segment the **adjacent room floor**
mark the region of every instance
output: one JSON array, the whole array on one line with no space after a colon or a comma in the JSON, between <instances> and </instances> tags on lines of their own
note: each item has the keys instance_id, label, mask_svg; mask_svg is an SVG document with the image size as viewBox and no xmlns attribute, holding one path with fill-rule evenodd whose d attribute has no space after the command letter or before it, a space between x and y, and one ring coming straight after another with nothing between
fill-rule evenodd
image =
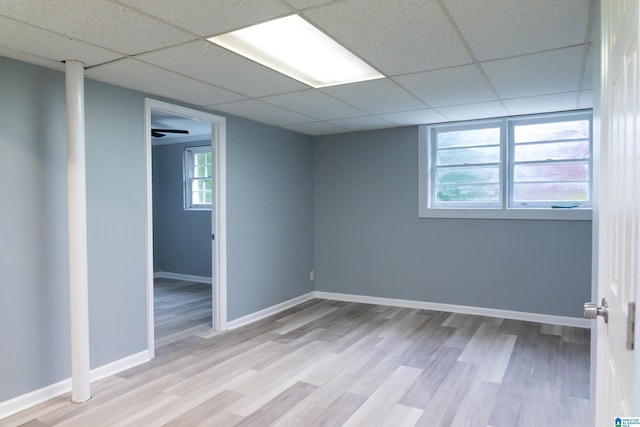
<instances>
[{"instance_id":1,"label":"adjacent room floor","mask_svg":"<svg viewBox=\"0 0 640 427\"><path fill-rule=\"evenodd\" d=\"M227 333L196 332L158 348L157 357L152 361L95 383L92 400L83 404L70 404L68 394L32 408L1 422L3 426L27 425L32 426L296 426L479 426L483 427L558 426L574 427L587 424L589 413L589 335L588 330L476 316L315 299L254 324Z\"/></svg>"},{"instance_id":2,"label":"adjacent room floor","mask_svg":"<svg viewBox=\"0 0 640 427\"><path fill-rule=\"evenodd\" d=\"M154 283L155 344L157 349L168 344L178 341L193 334L210 331L212 323L212 284L207 284L173 279L155 278Z\"/></svg>"}]
</instances>

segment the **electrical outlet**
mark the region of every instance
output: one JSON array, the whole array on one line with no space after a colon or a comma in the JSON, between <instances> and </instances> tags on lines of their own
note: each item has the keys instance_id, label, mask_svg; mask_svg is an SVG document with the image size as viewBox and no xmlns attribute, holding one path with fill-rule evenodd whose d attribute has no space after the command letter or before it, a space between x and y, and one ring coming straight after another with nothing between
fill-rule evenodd
<instances>
[{"instance_id":1,"label":"electrical outlet","mask_svg":"<svg viewBox=\"0 0 640 427\"><path fill-rule=\"evenodd\" d=\"M309 275L310 277L310 281L314 281L315 279L315 274L314 270L311 270Z\"/></svg>"}]
</instances>

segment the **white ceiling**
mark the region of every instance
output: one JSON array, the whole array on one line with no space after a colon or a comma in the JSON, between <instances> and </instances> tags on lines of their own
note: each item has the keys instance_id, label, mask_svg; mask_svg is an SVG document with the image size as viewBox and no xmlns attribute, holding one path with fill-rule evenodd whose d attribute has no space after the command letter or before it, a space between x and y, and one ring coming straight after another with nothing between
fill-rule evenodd
<instances>
[{"instance_id":1,"label":"white ceiling","mask_svg":"<svg viewBox=\"0 0 640 427\"><path fill-rule=\"evenodd\" d=\"M313 135L421 124L592 107L592 83L591 24L594 12L593 0L182 0L178 3L173 0L1 0L0 5L0 55L62 70L65 58L84 61L88 78L195 105L210 111L228 113ZM299 14L384 74L385 79L318 89L314 89L210 43L205 38L294 13Z\"/></svg>"}]
</instances>

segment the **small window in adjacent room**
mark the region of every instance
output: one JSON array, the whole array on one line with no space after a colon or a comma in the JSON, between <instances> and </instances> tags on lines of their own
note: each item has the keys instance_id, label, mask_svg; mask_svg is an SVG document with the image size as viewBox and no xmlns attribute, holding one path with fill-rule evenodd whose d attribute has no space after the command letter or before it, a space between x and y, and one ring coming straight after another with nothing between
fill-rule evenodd
<instances>
[{"instance_id":1,"label":"small window in adjacent room","mask_svg":"<svg viewBox=\"0 0 640 427\"><path fill-rule=\"evenodd\" d=\"M212 190L212 153L210 145L200 147L189 147L184 150L184 182L185 186L184 190L185 210L194 210L211 209L213 195Z\"/></svg>"},{"instance_id":2,"label":"small window in adjacent room","mask_svg":"<svg viewBox=\"0 0 640 427\"><path fill-rule=\"evenodd\" d=\"M590 112L570 112L425 126L420 126L419 157L419 201L421 217L481 218L591 219L592 131L592 116Z\"/></svg>"}]
</instances>

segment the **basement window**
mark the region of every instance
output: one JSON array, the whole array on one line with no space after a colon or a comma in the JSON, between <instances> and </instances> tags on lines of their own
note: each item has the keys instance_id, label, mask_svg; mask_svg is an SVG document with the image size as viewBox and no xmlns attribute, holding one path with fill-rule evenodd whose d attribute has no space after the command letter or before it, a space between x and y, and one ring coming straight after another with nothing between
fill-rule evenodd
<instances>
[{"instance_id":1,"label":"basement window","mask_svg":"<svg viewBox=\"0 0 640 427\"><path fill-rule=\"evenodd\" d=\"M200 147L189 147L184 149L184 196L185 210L210 210L211 208L213 195L212 190L212 153L210 145Z\"/></svg>"},{"instance_id":2,"label":"basement window","mask_svg":"<svg viewBox=\"0 0 640 427\"><path fill-rule=\"evenodd\" d=\"M591 187L592 165L592 113L582 112L559 113L423 126L419 129L419 212L421 217L458 218L551 219L591 219L592 192Z\"/></svg>"}]
</instances>

